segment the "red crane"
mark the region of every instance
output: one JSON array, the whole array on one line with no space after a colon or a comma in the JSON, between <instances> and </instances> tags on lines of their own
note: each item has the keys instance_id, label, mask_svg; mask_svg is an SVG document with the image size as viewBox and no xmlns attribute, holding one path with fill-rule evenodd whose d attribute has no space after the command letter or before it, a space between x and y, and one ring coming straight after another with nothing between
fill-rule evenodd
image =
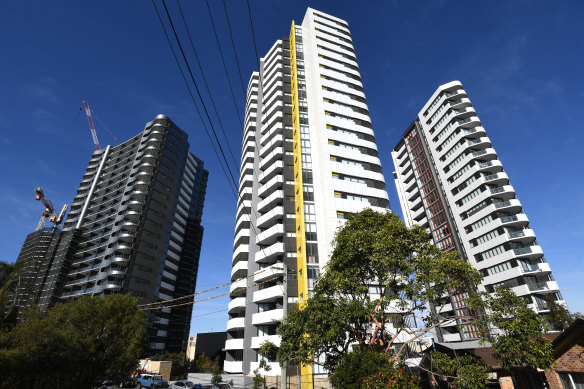
<instances>
[{"instance_id":1,"label":"red crane","mask_svg":"<svg viewBox=\"0 0 584 389\"><path fill-rule=\"evenodd\" d=\"M99 142L97 139L97 135L95 132L95 128L93 125L93 120L91 117L91 109L89 109L89 104L87 104L87 101L83 100L82 102L85 109L85 113L87 116L87 120L89 123L89 128L91 131L91 135L93 138L93 144L95 145L95 149L99 151Z\"/></svg>"},{"instance_id":2,"label":"red crane","mask_svg":"<svg viewBox=\"0 0 584 389\"><path fill-rule=\"evenodd\" d=\"M83 107L85 110L92 136L94 144L96 150L100 149L99 143L93 122L92 116L92 112L86 100L82 101ZM96 118L106 130L114 139L116 141L118 140L101 121L97 115L93 112Z\"/></svg>"}]
</instances>

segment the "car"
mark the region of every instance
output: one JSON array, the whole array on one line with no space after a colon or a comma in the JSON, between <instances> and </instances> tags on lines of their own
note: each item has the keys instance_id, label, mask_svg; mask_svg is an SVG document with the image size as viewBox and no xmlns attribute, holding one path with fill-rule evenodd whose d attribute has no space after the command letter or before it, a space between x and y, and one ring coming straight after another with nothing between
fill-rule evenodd
<instances>
[{"instance_id":1,"label":"car","mask_svg":"<svg viewBox=\"0 0 584 389\"><path fill-rule=\"evenodd\" d=\"M222 382L220 383L214 383L215 387L218 389L233 389L233 385L232 387L231 383Z\"/></svg>"},{"instance_id":2,"label":"car","mask_svg":"<svg viewBox=\"0 0 584 389\"><path fill-rule=\"evenodd\" d=\"M175 381L170 387L170 389L181 389L192 388L194 384L192 381Z\"/></svg>"},{"instance_id":3,"label":"car","mask_svg":"<svg viewBox=\"0 0 584 389\"><path fill-rule=\"evenodd\" d=\"M97 389L115 389L115 387L112 381L110 380L104 380L106 381L102 381L100 385L99 385Z\"/></svg>"},{"instance_id":4,"label":"car","mask_svg":"<svg viewBox=\"0 0 584 389\"><path fill-rule=\"evenodd\" d=\"M194 384L191 389L216 389L215 385L211 384Z\"/></svg>"},{"instance_id":5,"label":"car","mask_svg":"<svg viewBox=\"0 0 584 389\"><path fill-rule=\"evenodd\" d=\"M140 374L137 379L136 384L136 388L147 388L151 389L164 388L168 388L169 386L168 382L162 379L162 375L158 374L144 373L146 374Z\"/></svg>"},{"instance_id":6,"label":"car","mask_svg":"<svg viewBox=\"0 0 584 389\"><path fill-rule=\"evenodd\" d=\"M133 379L129 378L120 382L119 387L120 388L135 388L136 386L136 381Z\"/></svg>"}]
</instances>

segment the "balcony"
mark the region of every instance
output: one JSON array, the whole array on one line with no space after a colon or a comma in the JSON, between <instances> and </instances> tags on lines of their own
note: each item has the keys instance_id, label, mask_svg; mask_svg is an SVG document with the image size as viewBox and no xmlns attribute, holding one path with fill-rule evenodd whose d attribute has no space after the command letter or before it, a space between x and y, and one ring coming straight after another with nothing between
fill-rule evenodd
<instances>
[{"instance_id":1,"label":"balcony","mask_svg":"<svg viewBox=\"0 0 584 389\"><path fill-rule=\"evenodd\" d=\"M262 336L252 337L251 344L251 348L254 349L259 349L266 341L270 342L279 347L279 346L281 342L281 337L278 335L272 335L268 336Z\"/></svg>"},{"instance_id":2,"label":"balcony","mask_svg":"<svg viewBox=\"0 0 584 389\"><path fill-rule=\"evenodd\" d=\"M225 345L225 350L243 350L244 346L243 345L244 338L239 338L241 339L230 339L226 340Z\"/></svg>"},{"instance_id":3,"label":"balcony","mask_svg":"<svg viewBox=\"0 0 584 389\"><path fill-rule=\"evenodd\" d=\"M235 263L242 260L247 260L249 253L249 245L247 244L241 244L237 246L237 247L234 251L232 259L232 263Z\"/></svg>"},{"instance_id":4,"label":"balcony","mask_svg":"<svg viewBox=\"0 0 584 389\"><path fill-rule=\"evenodd\" d=\"M282 159L283 152L284 152L282 147L276 147L274 150L269 153L266 157L262 159L260 165L260 169L265 170L276 162L281 161Z\"/></svg>"},{"instance_id":5,"label":"balcony","mask_svg":"<svg viewBox=\"0 0 584 389\"><path fill-rule=\"evenodd\" d=\"M244 328L245 326L245 318L243 317L235 317L237 318L232 318L228 320L226 329L228 331L236 329Z\"/></svg>"},{"instance_id":6,"label":"balcony","mask_svg":"<svg viewBox=\"0 0 584 389\"><path fill-rule=\"evenodd\" d=\"M275 285L261 290L254 291L253 295L253 303L268 302L274 302L279 298L283 298L283 285Z\"/></svg>"},{"instance_id":7,"label":"balcony","mask_svg":"<svg viewBox=\"0 0 584 389\"><path fill-rule=\"evenodd\" d=\"M540 246L538 245L534 245L532 246L515 249L513 249L513 253L517 259L537 259L543 256L543 252Z\"/></svg>"},{"instance_id":8,"label":"balcony","mask_svg":"<svg viewBox=\"0 0 584 389\"><path fill-rule=\"evenodd\" d=\"M503 172L493 174L483 177L483 182L488 184L501 185L507 185L509 181L507 174Z\"/></svg>"},{"instance_id":9,"label":"balcony","mask_svg":"<svg viewBox=\"0 0 584 389\"><path fill-rule=\"evenodd\" d=\"M238 261L232 268L231 275L231 279L233 280L239 278L245 277L247 275L248 265L248 261Z\"/></svg>"},{"instance_id":10,"label":"balcony","mask_svg":"<svg viewBox=\"0 0 584 389\"><path fill-rule=\"evenodd\" d=\"M283 185L284 178L280 175L278 175L269 180L267 183L259 187L258 194L259 198L264 198L268 196L271 192L277 189L281 189Z\"/></svg>"},{"instance_id":11,"label":"balcony","mask_svg":"<svg viewBox=\"0 0 584 389\"><path fill-rule=\"evenodd\" d=\"M226 361L228 360L224 361L224 371L227 373L243 373L243 361Z\"/></svg>"},{"instance_id":12,"label":"balcony","mask_svg":"<svg viewBox=\"0 0 584 389\"><path fill-rule=\"evenodd\" d=\"M262 212L266 212L270 209L277 205L282 203L284 196L284 194L282 190L278 190L273 193L263 200L259 202L258 207L258 211Z\"/></svg>"},{"instance_id":13,"label":"balcony","mask_svg":"<svg viewBox=\"0 0 584 389\"><path fill-rule=\"evenodd\" d=\"M284 217L284 208L281 206L277 206L260 216L257 220L257 226L263 229L272 226L279 220L281 221Z\"/></svg>"},{"instance_id":14,"label":"balcony","mask_svg":"<svg viewBox=\"0 0 584 389\"><path fill-rule=\"evenodd\" d=\"M232 293L236 291L241 289L246 288L247 284L247 280L246 279L242 279L240 280L235 282L231 284L230 289L230 293Z\"/></svg>"},{"instance_id":15,"label":"balcony","mask_svg":"<svg viewBox=\"0 0 584 389\"><path fill-rule=\"evenodd\" d=\"M263 369L259 369L259 364L259 362L251 362L250 365L250 371L255 371L257 368L260 375L276 376L280 376L281 374L281 370L280 366L278 362L267 362L268 366L270 366L270 370L267 371Z\"/></svg>"},{"instance_id":16,"label":"balcony","mask_svg":"<svg viewBox=\"0 0 584 389\"><path fill-rule=\"evenodd\" d=\"M522 208L521 204L518 199L512 199L510 200L504 201L502 202L494 203L496 209L503 212L516 213L520 212Z\"/></svg>"},{"instance_id":17,"label":"balcony","mask_svg":"<svg viewBox=\"0 0 584 389\"><path fill-rule=\"evenodd\" d=\"M238 298L231 299L231 300L228 305L228 312L230 313L242 310L245 310L246 304L246 298L244 297L236 297ZM232 319L230 320L234 320L236 319ZM238 319L240 318L235 318Z\"/></svg>"},{"instance_id":18,"label":"balcony","mask_svg":"<svg viewBox=\"0 0 584 389\"><path fill-rule=\"evenodd\" d=\"M501 225L505 226L522 227L523 227L529 224L529 220L525 214L519 214L515 215L503 217L499 218Z\"/></svg>"},{"instance_id":19,"label":"balcony","mask_svg":"<svg viewBox=\"0 0 584 389\"><path fill-rule=\"evenodd\" d=\"M534 231L531 229L525 229L517 231L507 233L507 237L510 241L514 242L527 243L532 243L536 238Z\"/></svg>"},{"instance_id":20,"label":"balcony","mask_svg":"<svg viewBox=\"0 0 584 389\"><path fill-rule=\"evenodd\" d=\"M280 160L278 160L259 175L258 181L262 184L266 183L268 181L273 177L277 175L281 174L283 167L283 162Z\"/></svg>"},{"instance_id":21,"label":"balcony","mask_svg":"<svg viewBox=\"0 0 584 389\"><path fill-rule=\"evenodd\" d=\"M280 322L283 318L283 309L274 309L271 310L253 314L252 317L252 325L274 324Z\"/></svg>"},{"instance_id":22,"label":"balcony","mask_svg":"<svg viewBox=\"0 0 584 389\"><path fill-rule=\"evenodd\" d=\"M255 254L255 263L269 262L273 261L279 256L283 256L285 252L284 248L284 244L281 242L277 242L262 249Z\"/></svg>"},{"instance_id":23,"label":"balcony","mask_svg":"<svg viewBox=\"0 0 584 389\"><path fill-rule=\"evenodd\" d=\"M267 279L277 277L275 276L280 276L284 274L283 264L281 263L276 263L272 265L263 269L254 276L254 281L256 282L260 282Z\"/></svg>"},{"instance_id":24,"label":"balcony","mask_svg":"<svg viewBox=\"0 0 584 389\"><path fill-rule=\"evenodd\" d=\"M459 333L449 334L451 333L443 333L442 335L445 342L457 342L461 341L461 337Z\"/></svg>"},{"instance_id":25,"label":"balcony","mask_svg":"<svg viewBox=\"0 0 584 389\"><path fill-rule=\"evenodd\" d=\"M515 197L515 192L512 186L510 185L505 185L497 188L491 189L489 191L491 195L497 195L498 198L507 199L511 199Z\"/></svg>"},{"instance_id":26,"label":"balcony","mask_svg":"<svg viewBox=\"0 0 584 389\"><path fill-rule=\"evenodd\" d=\"M276 224L264 231L258 234L256 238L256 244L264 246L270 245L277 242L278 238L281 238L284 232L284 228L283 224Z\"/></svg>"}]
</instances>

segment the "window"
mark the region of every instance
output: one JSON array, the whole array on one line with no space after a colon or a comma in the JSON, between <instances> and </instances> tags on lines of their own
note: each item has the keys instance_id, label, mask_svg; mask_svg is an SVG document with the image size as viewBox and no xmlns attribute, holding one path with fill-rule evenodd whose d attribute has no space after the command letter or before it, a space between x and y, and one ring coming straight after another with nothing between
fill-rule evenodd
<instances>
[{"instance_id":1,"label":"window","mask_svg":"<svg viewBox=\"0 0 584 389\"><path fill-rule=\"evenodd\" d=\"M563 389L584 389L584 373L574 373L568 372L570 373L558 373L562 384Z\"/></svg>"}]
</instances>

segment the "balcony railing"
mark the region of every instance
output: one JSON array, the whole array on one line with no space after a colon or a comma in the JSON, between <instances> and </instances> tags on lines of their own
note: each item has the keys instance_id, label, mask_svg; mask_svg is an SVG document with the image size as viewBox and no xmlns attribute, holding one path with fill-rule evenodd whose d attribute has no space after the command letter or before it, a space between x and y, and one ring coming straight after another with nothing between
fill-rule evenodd
<instances>
[{"instance_id":1,"label":"balcony railing","mask_svg":"<svg viewBox=\"0 0 584 389\"><path fill-rule=\"evenodd\" d=\"M511 205L511 202L509 201L503 201L505 202L500 202L495 204L495 207L496 209L509 206Z\"/></svg>"},{"instance_id":2,"label":"balcony railing","mask_svg":"<svg viewBox=\"0 0 584 389\"><path fill-rule=\"evenodd\" d=\"M525 236L525 232L523 231L516 231L508 233L508 237L512 239L512 238L523 237Z\"/></svg>"},{"instance_id":3,"label":"balcony railing","mask_svg":"<svg viewBox=\"0 0 584 389\"><path fill-rule=\"evenodd\" d=\"M503 187L498 187L500 188L495 188L490 190L491 195L492 194L495 194L503 192L506 189Z\"/></svg>"},{"instance_id":4,"label":"balcony railing","mask_svg":"<svg viewBox=\"0 0 584 389\"><path fill-rule=\"evenodd\" d=\"M479 168L483 168L492 166L494 164L490 161L488 162L481 163L477 166L479 166Z\"/></svg>"},{"instance_id":5,"label":"balcony railing","mask_svg":"<svg viewBox=\"0 0 584 389\"><path fill-rule=\"evenodd\" d=\"M482 150L477 152L472 153L472 156L475 157L476 157L486 154L487 152L486 150Z\"/></svg>"},{"instance_id":6,"label":"balcony railing","mask_svg":"<svg viewBox=\"0 0 584 389\"><path fill-rule=\"evenodd\" d=\"M527 283L527 285L530 291L536 291L545 290L549 290L549 288L546 282L539 282L537 283Z\"/></svg>"},{"instance_id":7,"label":"balcony railing","mask_svg":"<svg viewBox=\"0 0 584 389\"><path fill-rule=\"evenodd\" d=\"M521 248L513 249L515 255L519 255L531 253L532 251L531 247L525 247Z\"/></svg>"},{"instance_id":8,"label":"balcony railing","mask_svg":"<svg viewBox=\"0 0 584 389\"><path fill-rule=\"evenodd\" d=\"M491 181L497 179L499 177L498 174L491 174L493 175L486 176L484 177L484 181Z\"/></svg>"},{"instance_id":9,"label":"balcony railing","mask_svg":"<svg viewBox=\"0 0 584 389\"><path fill-rule=\"evenodd\" d=\"M500 218L500 219L502 223L506 223L519 220L517 219L519 218L515 215L511 216L509 216Z\"/></svg>"}]
</instances>

